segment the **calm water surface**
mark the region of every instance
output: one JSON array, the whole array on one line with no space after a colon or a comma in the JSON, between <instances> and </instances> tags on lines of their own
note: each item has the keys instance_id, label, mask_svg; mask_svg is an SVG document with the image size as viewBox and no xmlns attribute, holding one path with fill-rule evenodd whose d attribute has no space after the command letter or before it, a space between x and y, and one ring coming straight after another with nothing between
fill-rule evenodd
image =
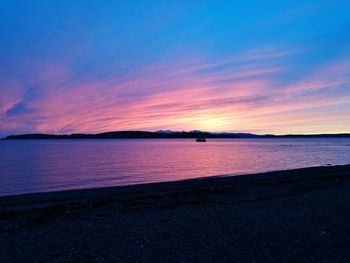
<instances>
[{"instance_id":1,"label":"calm water surface","mask_svg":"<svg viewBox=\"0 0 350 263\"><path fill-rule=\"evenodd\" d=\"M345 164L350 163L350 139L339 138L335 139L324 138L304 139L212 139L205 143L197 143L191 139L161 140L56 140L0 141L0 195L6 195L69 189L136 184L149 182L170 181L207 176L232 174L233 175L330 164Z\"/></svg>"}]
</instances>

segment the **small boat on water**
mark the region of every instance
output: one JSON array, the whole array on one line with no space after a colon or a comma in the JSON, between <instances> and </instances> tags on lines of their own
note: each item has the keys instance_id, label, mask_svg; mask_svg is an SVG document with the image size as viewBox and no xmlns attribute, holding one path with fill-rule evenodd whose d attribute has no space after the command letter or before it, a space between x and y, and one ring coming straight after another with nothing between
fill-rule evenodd
<instances>
[{"instance_id":1,"label":"small boat on water","mask_svg":"<svg viewBox=\"0 0 350 263\"><path fill-rule=\"evenodd\" d=\"M198 138L197 137L196 142L206 142L206 140L203 136L203 138Z\"/></svg>"}]
</instances>

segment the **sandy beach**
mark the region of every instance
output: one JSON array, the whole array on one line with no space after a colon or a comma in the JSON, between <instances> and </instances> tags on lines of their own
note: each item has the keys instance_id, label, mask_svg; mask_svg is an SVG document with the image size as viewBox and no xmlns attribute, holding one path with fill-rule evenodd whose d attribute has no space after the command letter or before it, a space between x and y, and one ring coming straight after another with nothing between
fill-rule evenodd
<instances>
[{"instance_id":1,"label":"sandy beach","mask_svg":"<svg viewBox=\"0 0 350 263\"><path fill-rule=\"evenodd\" d=\"M0 262L210 262L347 262L350 258L350 165L308 168L251 175L207 178L165 183L33 194L4 197L0 197Z\"/></svg>"}]
</instances>

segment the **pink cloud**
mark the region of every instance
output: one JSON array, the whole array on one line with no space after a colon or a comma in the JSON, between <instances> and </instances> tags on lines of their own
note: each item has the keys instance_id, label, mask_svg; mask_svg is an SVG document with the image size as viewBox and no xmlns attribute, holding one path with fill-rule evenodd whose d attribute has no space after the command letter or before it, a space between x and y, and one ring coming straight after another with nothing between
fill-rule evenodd
<instances>
[{"instance_id":1,"label":"pink cloud","mask_svg":"<svg viewBox=\"0 0 350 263\"><path fill-rule=\"evenodd\" d=\"M72 72L63 64L51 64L37 68L27 77L27 81L40 89L40 96L26 102L20 85L15 83L7 85L17 92L5 92L0 100L1 128L14 128L39 132L69 133L74 132L101 132L113 130L122 130L143 129L148 130L165 129L188 130L192 129L215 130L239 130L267 132L275 132L302 131L302 127L310 127L309 122L313 125L308 131L316 131L317 123L333 123L339 131L350 127L342 124L339 119L346 118L347 109L340 110L337 118L336 112L331 114L330 110L322 111L318 114L309 112L314 107L333 109L338 104L350 102L350 95L343 91L331 94L325 93L306 93L327 87L334 88L349 84L346 63L336 63L330 66L333 70L318 69L293 84L281 85L275 78L287 70L289 66L273 59L292 55L293 52L254 52L215 62L191 58L162 61L140 69L134 75L122 76L112 76L101 79L90 80L87 76L78 81L72 79ZM24 99L27 111L17 115L9 117L4 114L11 107ZM328 125L322 124L323 129L327 130ZM242 60L250 63L241 65Z\"/></svg>"}]
</instances>

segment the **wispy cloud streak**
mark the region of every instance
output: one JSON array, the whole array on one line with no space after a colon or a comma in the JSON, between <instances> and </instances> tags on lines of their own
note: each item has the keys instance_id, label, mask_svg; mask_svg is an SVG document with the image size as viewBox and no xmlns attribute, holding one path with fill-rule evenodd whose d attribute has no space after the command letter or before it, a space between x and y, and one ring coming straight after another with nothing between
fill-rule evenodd
<instances>
[{"instance_id":1,"label":"wispy cloud streak","mask_svg":"<svg viewBox=\"0 0 350 263\"><path fill-rule=\"evenodd\" d=\"M288 83L279 80L290 73L286 60L294 52L274 51L264 52L252 52L221 61L209 61L189 57L158 62L139 69L137 73L121 77L112 75L102 79L91 79L87 77L76 80L68 65L45 65L40 69L33 72L21 83L16 79L8 80L6 86L12 91L2 90L3 95L0 101L0 124L2 130L37 132L69 133L76 132L100 132L112 130L128 130L137 129L146 130L169 129L183 130L198 129L217 131L249 131L286 133L290 131L303 132L318 132L320 121L324 130L332 130L327 124L333 125L336 120L349 119L349 107L342 108L338 114L334 114L334 108L350 102L348 65L341 61L313 71ZM346 125L340 124L334 131L341 132L350 128ZM316 107L320 109L316 117L310 110ZM32 97L29 93L37 91L41 95Z\"/></svg>"}]
</instances>

